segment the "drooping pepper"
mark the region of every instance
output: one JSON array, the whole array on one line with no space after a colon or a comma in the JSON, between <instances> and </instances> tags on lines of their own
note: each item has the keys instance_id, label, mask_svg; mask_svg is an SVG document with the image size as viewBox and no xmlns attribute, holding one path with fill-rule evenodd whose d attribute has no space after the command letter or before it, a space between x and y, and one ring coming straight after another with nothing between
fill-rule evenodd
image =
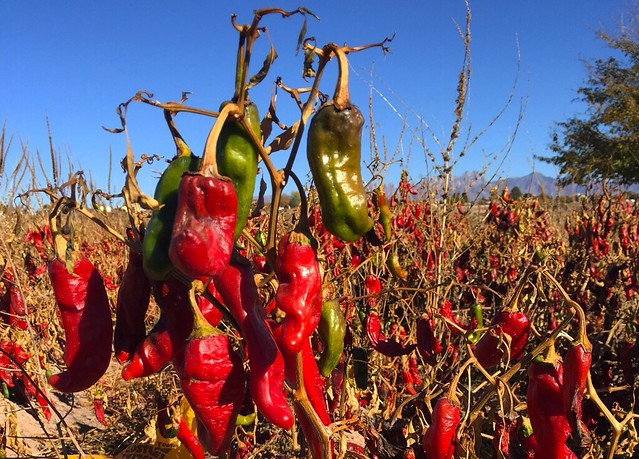
<instances>
[{"instance_id":1,"label":"drooping pepper","mask_svg":"<svg viewBox=\"0 0 639 459\"><path fill-rule=\"evenodd\" d=\"M408 278L408 272L401 264L397 250L393 249L388 255L386 265L389 271L393 277L400 280L404 280Z\"/></svg>"},{"instance_id":2,"label":"drooping pepper","mask_svg":"<svg viewBox=\"0 0 639 459\"><path fill-rule=\"evenodd\" d=\"M66 340L64 354L64 359L67 369L48 378L49 383L56 389L62 392L77 392L87 389L97 382L107 370L110 360L113 340L111 310L102 278L97 270L84 255L73 261L72 272L67 269L67 264L56 258L48 264L48 272L52 284L54 296L60 312Z\"/></svg>"},{"instance_id":3,"label":"drooping pepper","mask_svg":"<svg viewBox=\"0 0 639 459\"><path fill-rule=\"evenodd\" d=\"M431 424L427 429L424 435L423 442L423 447L426 459L451 459L455 450L456 434L456 429L460 422L460 412L459 407L450 401L448 397L441 397L437 402L433 411Z\"/></svg>"},{"instance_id":4,"label":"drooping pepper","mask_svg":"<svg viewBox=\"0 0 639 459\"><path fill-rule=\"evenodd\" d=\"M323 347L318 366L322 376L328 377L338 364L342 356L344 348L344 340L346 333L346 321L340 305L337 300L332 299L324 302L322 306L322 310L320 320L318 327L318 332L323 344Z\"/></svg>"},{"instance_id":5,"label":"drooping pepper","mask_svg":"<svg viewBox=\"0 0 639 459\"><path fill-rule=\"evenodd\" d=\"M151 292L151 284L144 271L142 254L129 248L128 264L122 278L117 295L116 306L116 318L114 334L114 349L116 359L121 363L126 362L139 343L143 341L146 335L145 322L146 313L149 305ZM128 239L133 242L134 238L133 230L129 228L127 232Z\"/></svg>"},{"instance_id":6,"label":"drooping pepper","mask_svg":"<svg viewBox=\"0 0 639 459\"><path fill-rule=\"evenodd\" d=\"M353 347L351 355L353 368L353 373L357 389L366 390L368 387L368 363L369 359L368 352L366 349L359 347Z\"/></svg>"},{"instance_id":7,"label":"drooping pepper","mask_svg":"<svg viewBox=\"0 0 639 459\"><path fill-rule=\"evenodd\" d=\"M194 293L192 291L190 297L193 314L193 330L185 345L174 357L174 362L184 394L195 414L198 422L198 436L203 446L211 454L219 456L228 451L235 426L235 421L241 407L245 390L245 377L241 359L233 350L227 336L223 334L208 324L197 307Z\"/></svg>"},{"instance_id":8,"label":"drooping pepper","mask_svg":"<svg viewBox=\"0 0 639 459\"><path fill-rule=\"evenodd\" d=\"M510 361L513 362L519 360L524 353L530 332L531 324L526 314L518 310L504 309L495 314L491 322L491 328L489 332L483 335L481 339L477 342L474 353L476 358L483 367L490 368L498 365L504 356L508 355ZM509 350L508 354L506 352L507 345Z\"/></svg>"},{"instance_id":9,"label":"drooping pepper","mask_svg":"<svg viewBox=\"0 0 639 459\"><path fill-rule=\"evenodd\" d=\"M434 330L434 320L430 317L423 317L417 320L417 349L425 362L433 366L437 365L437 355L441 353L443 349L442 345L435 335Z\"/></svg>"},{"instance_id":10,"label":"drooping pepper","mask_svg":"<svg viewBox=\"0 0 639 459\"><path fill-rule=\"evenodd\" d=\"M173 266L168 253L177 206L178 190L181 179L185 172L198 170L200 163L200 158L190 154L190 150L185 154L174 159L167 167L157 183L154 195L160 206L158 210L153 212L147 224L143 245L143 263L144 269L149 279L156 281L167 279Z\"/></svg>"},{"instance_id":11,"label":"drooping pepper","mask_svg":"<svg viewBox=\"0 0 639 459\"><path fill-rule=\"evenodd\" d=\"M539 449L550 458L576 458L575 454L565 445L571 430L563 408L562 392L563 378L564 373L562 364L551 347L549 355L546 359L539 358L533 361L528 368L528 385L526 402L531 423Z\"/></svg>"},{"instance_id":12,"label":"drooping pepper","mask_svg":"<svg viewBox=\"0 0 639 459\"><path fill-rule=\"evenodd\" d=\"M395 357L409 354L411 352L416 348L416 344L404 345L395 340L389 338L382 332L380 318L377 312L373 311L370 311L366 318L365 323L366 333L373 348L377 351L386 356Z\"/></svg>"},{"instance_id":13,"label":"drooping pepper","mask_svg":"<svg viewBox=\"0 0 639 459\"><path fill-rule=\"evenodd\" d=\"M217 151L217 163L220 174L228 177L232 180L237 196L237 217L234 235L234 241L239 238L248 219L255 186L258 164L258 153L253 143L241 123L233 119L228 119L224 124L218 140ZM244 115L258 140L261 138L260 120L257 106L250 101L244 108Z\"/></svg>"},{"instance_id":14,"label":"drooping pepper","mask_svg":"<svg viewBox=\"0 0 639 459\"><path fill-rule=\"evenodd\" d=\"M290 429L294 423L293 415L288 405L284 391L284 363L282 355L276 343L271 329L266 320L265 311L259 306L259 297L249 261L235 253L228 266L213 278L216 288L230 312L240 326L248 354L250 373L250 391L257 408L269 422L285 429Z\"/></svg>"},{"instance_id":15,"label":"drooping pepper","mask_svg":"<svg viewBox=\"0 0 639 459\"><path fill-rule=\"evenodd\" d=\"M367 299L367 305L372 308L376 305L378 300L379 294L382 290L382 287L380 279L377 276L369 275L365 279L365 294L368 298Z\"/></svg>"},{"instance_id":16,"label":"drooping pepper","mask_svg":"<svg viewBox=\"0 0 639 459\"><path fill-rule=\"evenodd\" d=\"M3 283L5 287L5 292L0 301L0 313L3 317L8 324L16 327L22 330L26 330L28 326L26 319L27 313L27 309L24 297L20 289L16 286L15 281L11 272L6 270L3 275Z\"/></svg>"},{"instance_id":17,"label":"drooping pepper","mask_svg":"<svg viewBox=\"0 0 639 459\"><path fill-rule=\"evenodd\" d=\"M153 282L153 295L161 310L160 318L142 342L139 343L130 357L130 361L124 366L121 373L124 380L128 380L147 376L157 373L169 363L174 355L184 344L192 330L193 326L189 303L189 288L172 277L165 281ZM196 300L206 320L213 325L217 325L221 319L221 314L211 303L197 296Z\"/></svg>"},{"instance_id":18,"label":"drooping pepper","mask_svg":"<svg viewBox=\"0 0 639 459\"><path fill-rule=\"evenodd\" d=\"M169 249L169 257L174 266L183 273L195 279L213 276L224 268L229 262L234 242L234 234L237 217L237 197L233 183L230 179L219 174L216 161L217 145L221 130L229 115L236 114L240 107L229 102L221 111L209 134L206 142L201 166L197 173L188 173L183 176L178 189L178 200Z\"/></svg>"},{"instance_id":19,"label":"drooping pepper","mask_svg":"<svg viewBox=\"0 0 639 459\"><path fill-rule=\"evenodd\" d=\"M311 120L308 133L307 146L307 157L309 165L319 197L323 225L330 233L343 240L349 242L357 240L372 228L374 222L368 214L368 203L361 173L361 136L364 119L358 108L351 103L348 92L348 63L343 51L335 50L339 63L339 75L333 99L321 107Z\"/></svg>"},{"instance_id":20,"label":"drooping pepper","mask_svg":"<svg viewBox=\"0 0 639 459\"><path fill-rule=\"evenodd\" d=\"M562 396L564 407L566 417L574 435L575 435L581 446L586 447L590 445L592 441L589 430L582 420L582 403L588 375L592 361L592 347L589 342L579 342L571 347L566 354L563 365L564 371L564 379L562 389Z\"/></svg>"},{"instance_id":21,"label":"drooping pepper","mask_svg":"<svg viewBox=\"0 0 639 459\"><path fill-rule=\"evenodd\" d=\"M392 233L392 216L389 208L387 202L386 195L383 188L383 185L380 184L375 190L373 194L373 203L377 208L379 213L378 217L378 221L381 226L387 241L391 239Z\"/></svg>"},{"instance_id":22,"label":"drooping pepper","mask_svg":"<svg viewBox=\"0 0 639 459\"><path fill-rule=\"evenodd\" d=\"M275 266L275 270L280 283L275 296L275 302L278 308L286 314L281 325L283 338L280 346L282 350L293 354L299 352L319 323L322 310L321 277L315 251L308 236L301 232L293 231L283 236L278 245L278 254Z\"/></svg>"}]
</instances>

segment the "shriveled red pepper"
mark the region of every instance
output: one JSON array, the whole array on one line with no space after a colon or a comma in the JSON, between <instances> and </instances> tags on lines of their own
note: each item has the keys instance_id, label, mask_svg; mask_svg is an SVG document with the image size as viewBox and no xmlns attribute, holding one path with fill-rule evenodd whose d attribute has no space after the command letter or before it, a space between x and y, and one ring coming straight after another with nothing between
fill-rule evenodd
<instances>
[{"instance_id":1,"label":"shriveled red pepper","mask_svg":"<svg viewBox=\"0 0 639 459\"><path fill-rule=\"evenodd\" d=\"M588 375L592 361L592 347L588 340L585 344L583 341L573 345L568 351L564 359L563 365L564 371L564 379L562 389L562 395L565 413L573 434L577 439L581 446L585 447L591 444L592 440L588 429L582 420L582 403Z\"/></svg>"},{"instance_id":2,"label":"shriveled red pepper","mask_svg":"<svg viewBox=\"0 0 639 459\"><path fill-rule=\"evenodd\" d=\"M433 411L431 424L425 432L423 440L423 447L426 459L451 459L455 450L456 438L456 430L460 422L460 412L459 407L450 401L448 397L441 397L437 402Z\"/></svg>"},{"instance_id":3,"label":"shriveled red pepper","mask_svg":"<svg viewBox=\"0 0 639 459\"><path fill-rule=\"evenodd\" d=\"M430 317L423 317L417 320L417 350L427 364L435 366L437 362L437 356L442 352L443 348L440 342L435 335L434 330L434 320Z\"/></svg>"},{"instance_id":4,"label":"shriveled red pepper","mask_svg":"<svg viewBox=\"0 0 639 459\"><path fill-rule=\"evenodd\" d=\"M145 322L146 313L149 306L151 291L151 284L144 271L142 253L129 249L128 265L122 276L116 300L116 318L114 334L114 349L116 359L121 363L126 362L139 343L143 341L146 335ZM133 229L128 228L127 236L131 243L135 241Z\"/></svg>"},{"instance_id":5,"label":"shriveled red pepper","mask_svg":"<svg viewBox=\"0 0 639 459\"><path fill-rule=\"evenodd\" d=\"M253 399L258 409L269 422L285 429L290 429L294 423L293 415L288 405L284 391L284 361L266 319L264 310L259 306L259 298L250 263L248 260L236 253L227 267L213 278L216 288L230 312L240 326L248 354L250 373L250 388Z\"/></svg>"},{"instance_id":6,"label":"shriveled red pepper","mask_svg":"<svg viewBox=\"0 0 639 459\"><path fill-rule=\"evenodd\" d=\"M531 423L539 449L548 457L557 458L576 458L575 454L565 445L571 431L564 409L562 397L563 374L564 375L562 364L551 347L548 357L544 359L539 358L533 361L528 368L528 385L526 402Z\"/></svg>"},{"instance_id":7,"label":"shriveled red pepper","mask_svg":"<svg viewBox=\"0 0 639 459\"><path fill-rule=\"evenodd\" d=\"M530 331L531 324L526 314L520 311L503 310L496 313L491 322L491 330L480 339L475 348L475 355L478 361L486 368L497 366L505 354L505 347L509 345L509 361L516 361L520 359L525 349ZM507 340L504 335L507 335L510 341Z\"/></svg>"},{"instance_id":8,"label":"shriveled red pepper","mask_svg":"<svg viewBox=\"0 0 639 459\"><path fill-rule=\"evenodd\" d=\"M381 281L377 276L369 275L365 278L365 294L368 298L367 299L367 303L369 307L375 307L378 300L378 296L382 289Z\"/></svg>"},{"instance_id":9,"label":"shriveled red pepper","mask_svg":"<svg viewBox=\"0 0 639 459\"><path fill-rule=\"evenodd\" d=\"M370 311L367 316L365 322L366 333L373 348L377 351L386 356L395 357L408 354L416 348L416 344L404 345L393 339L388 338L381 330L381 324L379 316L376 311Z\"/></svg>"},{"instance_id":10,"label":"shriveled red pepper","mask_svg":"<svg viewBox=\"0 0 639 459\"><path fill-rule=\"evenodd\" d=\"M87 389L97 382L107 370L110 362L113 339L111 309L102 278L97 270L85 256L80 256L73 264L71 273L64 262L57 258L48 263L48 271L65 333L66 340L64 354L64 359L67 369L61 373L50 376L48 380L53 387L62 392L77 392Z\"/></svg>"},{"instance_id":11,"label":"shriveled red pepper","mask_svg":"<svg viewBox=\"0 0 639 459\"><path fill-rule=\"evenodd\" d=\"M198 173L185 173L179 183L177 207L169 249L169 256L174 266L183 273L193 278L211 277L223 269L228 263L233 249L235 228L237 217L237 197L233 183L229 178L219 175L216 164L216 145L221 128L228 115L234 108L240 110L235 104L229 104L224 107L212 129L207 140L201 167Z\"/></svg>"},{"instance_id":12,"label":"shriveled red pepper","mask_svg":"<svg viewBox=\"0 0 639 459\"><path fill-rule=\"evenodd\" d=\"M0 310L0 314L4 315L5 322L22 330L25 330L29 327L25 318L27 314L27 309L25 301L21 291L16 285L13 275L9 270L5 270L2 281L5 288L5 292L2 298L0 298L1 305Z\"/></svg>"},{"instance_id":13,"label":"shriveled red pepper","mask_svg":"<svg viewBox=\"0 0 639 459\"><path fill-rule=\"evenodd\" d=\"M153 282L153 295L161 310L160 318L142 342L139 343L130 357L130 361L123 367L121 374L124 380L129 380L147 376L157 373L169 363L174 355L184 344L192 330L193 326L189 303L189 288L170 276L169 280ZM219 324L221 317L220 312L209 302L201 298L198 303L206 320L213 325Z\"/></svg>"},{"instance_id":14,"label":"shriveled red pepper","mask_svg":"<svg viewBox=\"0 0 639 459\"><path fill-rule=\"evenodd\" d=\"M281 331L283 338L280 343L280 350L293 354L300 351L319 323L322 310L321 275L315 251L308 236L302 232L293 231L283 236L278 245L278 254L275 265L275 271L280 283L275 296L276 306L286 314L281 325Z\"/></svg>"},{"instance_id":15,"label":"shriveled red pepper","mask_svg":"<svg viewBox=\"0 0 639 459\"><path fill-rule=\"evenodd\" d=\"M194 412L198 422L198 436L205 450L218 457L228 451L235 426L235 421L241 407L245 390L245 377L241 359L234 351L229 341L228 337L208 324L197 307L194 293L191 292L190 300L193 313L193 330L184 347L174 355L174 365L179 376L183 392Z\"/></svg>"},{"instance_id":16,"label":"shriveled red pepper","mask_svg":"<svg viewBox=\"0 0 639 459\"><path fill-rule=\"evenodd\" d=\"M202 446L198 438L191 430L187 424L183 417L180 420L178 430L177 437L180 441L193 457L193 459L205 459L204 450L203 452Z\"/></svg>"}]
</instances>

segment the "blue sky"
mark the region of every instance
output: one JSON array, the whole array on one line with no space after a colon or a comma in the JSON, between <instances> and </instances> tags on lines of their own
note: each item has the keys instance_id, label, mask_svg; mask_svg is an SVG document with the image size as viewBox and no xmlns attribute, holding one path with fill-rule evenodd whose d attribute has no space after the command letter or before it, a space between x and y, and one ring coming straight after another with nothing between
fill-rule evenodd
<instances>
[{"instance_id":1,"label":"blue sky","mask_svg":"<svg viewBox=\"0 0 639 459\"><path fill-rule=\"evenodd\" d=\"M55 147L77 167L90 171L97 186L106 188L110 147L113 153L112 191L120 188L124 180L118 164L125 151L125 137L106 133L100 126L117 127L116 106L142 88L152 92L161 101L178 100L182 91L193 92L188 104L216 111L220 103L232 96L237 35L230 25L230 14L238 13L238 23L250 23L255 8L274 6L292 10L303 4L320 17L320 22L309 19L307 35L316 37L318 45L333 42L356 46L376 42L397 33L386 57L377 48L351 55L351 97L367 116L370 89L373 85L373 115L379 141L383 138L390 153L399 152L388 179L395 182L401 167L407 168L416 181L433 171L417 139L426 124L441 141L446 143L450 130L463 49L454 21L463 26L466 11L462 0L359 1L280 2L235 1L54 1L6 0L0 3L0 61L5 69L0 73L0 117L15 140L6 165L9 172L20 156L20 142L44 154L45 167L48 161L48 143L45 119L49 117ZM485 167L503 177L525 175L534 170L554 176L556 170L533 159L534 154L546 154L553 124L583 111L585 106L574 100L586 77L583 61L610 55L610 51L595 35L597 29L613 30L630 8L629 0L501 0L487 1L471 0L472 16L472 77L464 127L471 127L471 137L483 130L507 102L517 76L513 100L499 120L466 153L455 169L456 174ZM250 93L264 113L276 76L283 75L286 86L301 87L309 85L301 78L302 58L294 53L302 17L268 17L264 21L280 55L267 79ZM170 157L175 151L159 109L137 104L129 109L128 126L135 154L157 154ZM189 114L180 114L175 121L193 150L200 153L213 120ZM280 93L277 104L282 121L291 125L298 113L288 97ZM140 177L144 190L152 193L159 166L146 167ZM256 72L267 51L267 39L258 40L252 66ZM322 81L321 90L332 94L335 73L333 64ZM521 107L525 111L508 157L502 163L503 153L515 131ZM304 154L298 156L294 169L304 176L307 170ZM441 160L433 139L425 132L426 146ZM278 153L273 159L278 166L285 164L287 152ZM363 159L369 159L367 121ZM408 128L400 139L403 124Z\"/></svg>"}]
</instances>

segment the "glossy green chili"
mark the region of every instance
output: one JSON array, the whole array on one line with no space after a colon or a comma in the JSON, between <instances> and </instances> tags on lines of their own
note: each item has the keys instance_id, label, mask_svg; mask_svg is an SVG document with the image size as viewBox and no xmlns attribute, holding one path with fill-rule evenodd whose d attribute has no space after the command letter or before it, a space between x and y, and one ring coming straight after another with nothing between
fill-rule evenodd
<instances>
[{"instance_id":1,"label":"glossy green chili","mask_svg":"<svg viewBox=\"0 0 639 459\"><path fill-rule=\"evenodd\" d=\"M258 153L249 135L239 121L232 119L227 119L223 126L218 139L216 159L219 173L230 178L234 185L237 197L237 217L234 236L235 240L239 238L248 219L255 186L258 164ZM260 120L257 106L253 103L249 103L244 109L244 115L257 138L261 138Z\"/></svg>"}]
</instances>

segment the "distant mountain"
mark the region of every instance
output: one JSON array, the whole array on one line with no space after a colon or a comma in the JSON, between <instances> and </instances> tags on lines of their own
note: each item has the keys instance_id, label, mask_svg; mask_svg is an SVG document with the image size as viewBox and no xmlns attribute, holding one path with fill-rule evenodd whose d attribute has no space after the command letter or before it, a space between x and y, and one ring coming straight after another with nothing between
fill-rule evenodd
<instances>
[{"instance_id":1,"label":"distant mountain","mask_svg":"<svg viewBox=\"0 0 639 459\"><path fill-rule=\"evenodd\" d=\"M514 187L518 187L522 193L537 196L544 194L548 196L572 196L586 192L585 188L574 184L564 187L558 188L556 179L539 173L533 173L520 177L500 178L488 184L488 177L477 172L467 172L459 176L453 177L451 184L451 189L453 193L466 193L469 199L473 200L478 196L481 198L489 198L491 189L496 187L500 190L507 185L511 191ZM628 191L639 192L639 186L628 187Z\"/></svg>"}]
</instances>

